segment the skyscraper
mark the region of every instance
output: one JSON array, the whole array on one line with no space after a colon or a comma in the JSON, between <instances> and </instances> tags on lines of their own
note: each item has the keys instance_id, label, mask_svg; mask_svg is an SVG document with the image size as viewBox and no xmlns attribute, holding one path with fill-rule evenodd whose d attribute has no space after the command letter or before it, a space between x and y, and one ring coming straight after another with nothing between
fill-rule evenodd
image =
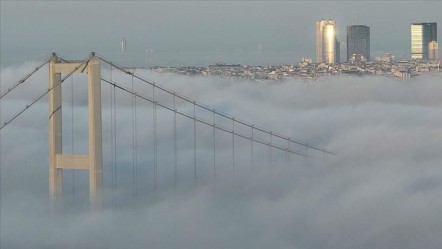
<instances>
[{"instance_id":1,"label":"skyscraper","mask_svg":"<svg viewBox=\"0 0 442 249\"><path fill-rule=\"evenodd\" d=\"M429 43L433 41L437 42L437 23L433 22L433 23L428 22L424 23L411 23L411 49L412 59L429 59Z\"/></svg>"},{"instance_id":2,"label":"skyscraper","mask_svg":"<svg viewBox=\"0 0 442 249\"><path fill-rule=\"evenodd\" d=\"M319 63L323 62L332 64L337 62L336 59L337 59L336 46L337 41L336 36L336 21L328 19L330 20L321 20L316 22L316 44L317 62Z\"/></svg>"},{"instance_id":3,"label":"skyscraper","mask_svg":"<svg viewBox=\"0 0 442 249\"><path fill-rule=\"evenodd\" d=\"M347 61L349 61L353 55L363 56L368 62L370 59L370 27L363 25L354 25L352 26L347 26Z\"/></svg>"},{"instance_id":4,"label":"skyscraper","mask_svg":"<svg viewBox=\"0 0 442 249\"><path fill-rule=\"evenodd\" d=\"M438 47L438 43L435 41L431 41L429 44L429 54L428 59L433 60L438 60L438 52L439 54Z\"/></svg>"}]
</instances>

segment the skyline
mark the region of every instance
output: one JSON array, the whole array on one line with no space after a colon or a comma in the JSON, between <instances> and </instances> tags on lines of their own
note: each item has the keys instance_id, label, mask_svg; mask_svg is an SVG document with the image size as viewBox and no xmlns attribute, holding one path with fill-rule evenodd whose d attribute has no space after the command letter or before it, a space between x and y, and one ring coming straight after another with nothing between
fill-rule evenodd
<instances>
[{"instance_id":1,"label":"skyline","mask_svg":"<svg viewBox=\"0 0 442 249\"><path fill-rule=\"evenodd\" d=\"M371 54L373 58L388 52L402 59L410 58L410 24L414 22L432 21L442 23L442 18L437 10L442 9L442 2L427 1L424 6L419 2L408 2L400 6L395 2L377 2L375 6L370 2L252 2L173 2L57 2L9 2L1 1L1 65L17 64L28 59L37 60L45 57L54 51L73 57L80 53L85 54L94 51L127 65L138 66L146 64L147 57L146 48L154 49L155 53L151 57L151 65L207 65L222 61L229 63L254 64L287 64L300 61L302 57L315 57L315 44L314 23L321 18L333 18L337 24L337 39L345 42L346 26L361 24L371 27ZM121 49L121 36L127 40L127 53L122 56ZM77 20L74 29L68 20ZM44 16L45 11L50 11L54 16ZM33 22L28 21L21 16L32 17ZM344 46L340 57L345 58ZM414 15L402 15L407 12ZM53 17L57 22L52 22Z\"/></svg>"}]
</instances>

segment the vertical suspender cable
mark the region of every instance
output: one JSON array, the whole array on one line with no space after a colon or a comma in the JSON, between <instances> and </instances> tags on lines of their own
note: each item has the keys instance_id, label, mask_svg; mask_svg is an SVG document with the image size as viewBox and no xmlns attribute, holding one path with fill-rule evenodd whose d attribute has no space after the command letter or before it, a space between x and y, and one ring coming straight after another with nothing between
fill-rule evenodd
<instances>
[{"instance_id":1,"label":"vertical suspender cable","mask_svg":"<svg viewBox=\"0 0 442 249\"><path fill-rule=\"evenodd\" d=\"M290 159L293 163L293 168L296 164L296 159L295 161L296 158L294 153L291 153L290 158ZM292 142L291 138L289 138L289 142L291 143Z\"/></svg>"},{"instance_id":2,"label":"vertical suspender cable","mask_svg":"<svg viewBox=\"0 0 442 249\"><path fill-rule=\"evenodd\" d=\"M286 154L286 162L287 166L291 165L289 163L289 155L290 145L290 141L291 140L287 139L287 143Z\"/></svg>"},{"instance_id":3,"label":"vertical suspender cable","mask_svg":"<svg viewBox=\"0 0 442 249\"><path fill-rule=\"evenodd\" d=\"M153 103L153 135L154 159L154 191L156 191L157 185L157 130L156 111L156 106L157 108L155 97L155 86L154 84L152 89Z\"/></svg>"},{"instance_id":4,"label":"vertical suspender cable","mask_svg":"<svg viewBox=\"0 0 442 249\"><path fill-rule=\"evenodd\" d=\"M3 141L1 137L1 129L0 131L0 180L2 177L2 157L2 141ZM0 124L3 123L2 116L2 98L0 98ZM2 184L0 184L0 204L1 202ZM0 93L2 93L2 83L0 79Z\"/></svg>"},{"instance_id":5,"label":"vertical suspender cable","mask_svg":"<svg viewBox=\"0 0 442 249\"><path fill-rule=\"evenodd\" d=\"M306 142L305 147L305 166L308 166L308 160L307 162L308 158L308 145Z\"/></svg>"},{"instance_id":6,"label":"vertical suspender cable","mask_svg":"<svg viewBox=\"0 0 442 249\"><path fill-rule=\"evenodd\" d=\"M232 118L232 162L233 178L234 183L235 181L235 118Z\"/></svg>"},{"instance_id":7,"label":"vertical suspender cable","mask_svg":"<svg viewBox=\"0 0 442 249\"><path fill-rule=\"evenodd\" d=\"M135 157L134 155L135 161L135 195L137 198L138 192L138 139L137 118L137 97L135 94L134 104L135 108L134 115L134 119L135 141L135 145L134 143L135 149Z\"/></svg>"},{"instance_id":8,"label":"vertical suspender cable","mask_svg":"<svg viewBox=\"0 0 442 249\"><path fill-rule=\"evenodd\" d=\"M216 112L217 111L213 110L213 178L215 184L216 182L216 132Z\"/></svg>"},{"instance_id":9,"label":"vertical suspender cable","mask_svg":"<svg viewBox=\"0 0 442 249\"><path fill-rule=\"evenodd\" d=\"M135 157L134 155L135 161L135 195L137 198L138 192L138 139L137 118L137 97L135 94L134 107L135 105L135 110L134 114L135 118L134 118L135 140L135 145L134 143L135 149Z\"/></svg>"},{"instance_id":10,"label":"vertical suspender cable","mask_svg":"<svg viewBox=\"0 0 442 249\"><path fill-rule=\"evenodd\" d=\"M254 144L253 145L254 141L254 127L252 124L251 128L251 132L250 145L251 150L250 151L251 169L251 172L255 171L254 170L254 146L253 148Z\"/></svg>"},{"instance_id":11,"label":"vertical suspender cable","mask_svg":"<svg viewBox=\"0 0 442 249\"><path fill-rule=\"evenodd\" d=\"M173 96L173 100L174 118L174 185L175 191L177 188L177 179L178 175L177 168L177 118L176 99L176 95L174 91Z\"/></svg>"},{"instance_id":12,"label":"vertical suspender cable","mask_svg":"<svg viewBox=\"0 0 442 249\"><path fill-rule=\"evenodd\" d=\"M289 167L291 164L291 153L289 153L289 152L291 149L291 145L290 136L287 140L288 144L287 151L288 151L287 155L288 165Z\"/></svg>"},{"instance_id":13,"label":"vertical suspender cable","mask_svg":"<svg viewBox=\"0 0 442 249\"><path fill-rule=\"evenodd\" d=\"M113 203L114 193L114 146L114 130L113 125L114 127L113 112L113 88L111 84L110 89L110 125L111 133L110 131L111 141L110 143L111 149L110 148L111 154L111 189L112 201ZM112 66L110 63L109 66L110 82L112 82Z\"/></svg>"},{"instance_id":14,"label":"vertical suspender cable","mask_svg":"<svg viewBox=\"0 0 442 249\"><path fill-rule=\"evenodd\" d=\"M326 154L325 149L322 150L323 162L323 166L325 166L326 162Z\"/></svg>"},{"instance_id":15,"label":"vertical suspender cable","mask_svg":"<svg viewBox=\"0 0 442 249\"><path fill-rule=\"evenodd\" d=\"M269 143L268 151L269 155L268 153L269 157L269 165L272 165L272 146L271 148L272 142L272 132L270 132L270 136Z\"/></svg>"},{"instance_id":16,"label":"vertical suspender cable","mask_svg":"<svg viewBox=\"0 0 442 249\"><path fill-rule=\"evenodd\" d=\"M196 151L196 104L197 103L193 102L193 110L194 132L194 165L194 180L195 188L197 185L197 174Z\"/></svg>"},{"instance_id":17,"label":"vertical suspender cable","mask_svg":"<svg viewBox=\"0 0 442 249\"><path fill-rule=\"evenodd\" d=\"M132 180L133 196L135 199L135 191L136 193L135 186L135 115L134 110L135 112L134 106L135 96L134 94L131 94L132 99L131 100L132 121ZM132 73L131 82L131 89L132 93L134 93L134 78Z\"/></svg>"},{"instance_id":18,"label":"vertical suspender cable","mask_svg":"<svg viewBox=\"0 0 442 249\"><path fill-rule=\"evenodd\" d=\"M74 76L72 73L71 78L71 151L73 155L74 153ZM76 170L72 169L72 198L74 202L75 200L75 171Z\"/></svg>"},{"instance_id":19,"label":"vertical suspender cable","mask_svg":"<svg viewBox=\"0 0 442 249\"><path fill-rule=\"evenodd\" d=\"M117 191L117 186L118 188L117 181L117 136L117 100L116 89L116 85L114 85L113 90L113 124L113 132L114 142L113 146L114 154L113 152L114 158L114 166L113 170L114 182L114 191Z\"/></svg>"}]
</instances>

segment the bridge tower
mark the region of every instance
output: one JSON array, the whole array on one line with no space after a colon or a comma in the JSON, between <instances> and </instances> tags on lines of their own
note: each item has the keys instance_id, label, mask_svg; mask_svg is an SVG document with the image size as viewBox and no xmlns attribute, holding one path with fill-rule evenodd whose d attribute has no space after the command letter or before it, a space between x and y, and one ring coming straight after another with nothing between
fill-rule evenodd
<instances>
[{"instance_id":1,"label":"bridge tower","mask_svg":"<svg viewBox=\"0 0 442 249\"><path fill-rule=\"evenodd\" d=\"M89 174L89 185L90 201L91 205L95 207L100 206L102 199L103 169L102 156L102 127L101 102L100 59L92 53L90 59L86 62L71 62L61 61L55 54L49 64L49 89L53 89L49 92L49 197L50 201L53 206L59 206L62 198L63 178L63 169L88 170ZM84 155L76 154L64 154L62 148L62 108L61 73L86 73L88 76L88 127L89 132L88 154Z\"/></svg>"}]
</instances>

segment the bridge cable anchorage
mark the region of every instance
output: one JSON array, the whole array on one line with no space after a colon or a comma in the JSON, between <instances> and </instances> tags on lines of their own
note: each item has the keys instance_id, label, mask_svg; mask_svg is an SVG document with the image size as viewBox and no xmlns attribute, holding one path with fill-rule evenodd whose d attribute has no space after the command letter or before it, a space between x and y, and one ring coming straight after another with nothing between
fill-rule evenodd
<instances>
[{"instance_id":1,"label":"bridge cable anchorage","mask_svg":"<svg viewBox=\"0 0 442 249\"><path fill-rule=\"evenodd\" d=\"M81 64L77 66L74 70L69 73L55 84L53 87L49 88L41 94L36 97L32 102L20 110L9 119L0 126L0 130L1 130L22 114L37 102L45 96L52 90L60 85L76 71L83 65L86 64L86 67L89 62L91 57L88 58L88 59ZM54 112L58 111L61 108L57 108ZM50 119L51 117L54 113L52 113L49 118Z\"/></svg>"},{"instance_id":2,"label":"bridge cable anchorage","mask_svg":"<svg viewBox=\"0 0 442 249\"><path fill-rule=\"evenodd\" d=\"M7 90L0 95L0 100L11 92L17 87L23 83L27 80L44 66L51 61L54 57L54 55L51 55L49 59L45 60L42 64L39 65L32 71L26 75L14 84L11 86L7 88Z\"/></svg>"},{"instance_id":3,"label":"bridge cable anchorage","mask_svg":"<svg viewBox=\"0 0 442 249\"><path fill-rule=\"evenodd\" d=\"M156 85L154 82L151 82L135 74L132 75L140 81L155 87L173 96L174 91L161 86ZM191 99L181 95L177 94L176 93L176 97L181 99L190 104L195 103L196 107L198 107L211 112L214 110ZM133 74L125 68L116 65L109 60L105 59L101 56L98 56L99 59L105 63L110 64L112 63L113 66L122 72L126 74ZM336 153L327 150L322 148L316 147L308 144L308 148L329 154L336 155ZM273 132L272 136L283 140L287 140L287 136L286 136ZM222 117L232 120L233 117L218 111L216 111L216 114ZM254 125L247 122L236 119L235 123L236 122L245 126L251 127ZM266 134L270 135L270 131L259 127L255 126L255 130L262 132ZM300 141L291 138L290 142L303 146L307 143Z\"/></svg>"},{"instance_id":4,"label":"bridge cable anchorage","mask_svg":"<svg viewBox=\"0 0 442 249\"><path fill-rule=\"evenodd\" d=\"M154 101L150 98L144 96L138 93L133 93L128 89L115 83L103 78L100 79L107 83L116 87L116 88L128 93L135 94L140 99L147 101L170 111L174 111L173 107L170 107L166 105L156 101ZM195 119L193 116L181 111L177 110L177 114L187 118L206 125L212 127L213 124L197 117ZM268 142L255 138L254 137L253 141L259 144L270 146L275 149L278 149L284 151L287 149L279 145L273 144L269 144ZM231 130L220 126L215 126L215 128L226 133L231 134L232 132ZM305 154L301 152L291 149L289 153L305 157ZM235 131L235 136L237 136L246 139L250 139L250 137L244 134L239 133Z\"/></svg>"}]
</instances>

